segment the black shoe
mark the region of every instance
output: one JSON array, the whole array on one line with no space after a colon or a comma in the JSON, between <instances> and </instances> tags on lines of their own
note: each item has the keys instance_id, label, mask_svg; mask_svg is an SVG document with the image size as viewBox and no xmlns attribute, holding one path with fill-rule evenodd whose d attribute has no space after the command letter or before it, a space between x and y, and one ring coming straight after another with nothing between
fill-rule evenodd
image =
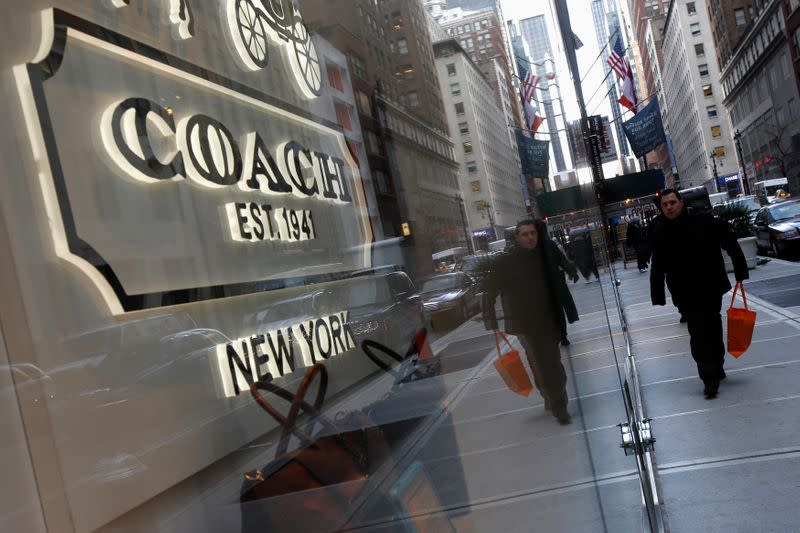
<instances>
[{"instance_id":1,"label":"black shoe","mask_svg":"<svg viewBox=\"0 0 800 533\"><path fill-rule=\"evenodd\" d=\"M727 376L726 375L725 371L723 369L721 375L720 380L725 380Z\"/></svg>"},{"instance_id":2,"label":"black shoe","mask_svg":"<svg viewBox=\"0 0 800 533\"><path fill-rule=\"evenodd\" d=\"M571 422L571 417L566 409L567 408L563 408L558 410L553 413L559 424L564 425L569 425Z\"/></svg>"},{"instance_id":3,"label":"black shoe","mask_svg":"<svg viewBox=\"0 0 800 533\"><path fill-rule=\"evenodd\" d=\"M571 344L567 337L565 337L561 340L560 344L563 346L568 346Z\"/></svg>"},{"instance_id":4,"label":"black shoe","mask_svg":"<svg viewBox=\"0 0 800 533\"><path fill-rule=\"evenodd\" d=\"M714 382L709 382L705 384L704 389L705 399L713 399L717 397L719 386L719 382L718 381Z\"/></svg>"}]
</instances>

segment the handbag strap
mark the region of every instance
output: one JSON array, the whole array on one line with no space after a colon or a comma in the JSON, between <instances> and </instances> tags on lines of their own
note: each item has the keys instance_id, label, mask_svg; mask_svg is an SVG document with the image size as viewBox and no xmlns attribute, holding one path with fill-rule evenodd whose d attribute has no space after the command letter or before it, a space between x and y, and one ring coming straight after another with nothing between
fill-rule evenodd
<instances>
[{"instance_id":1,"label":"handbag strap","mask_svg":"<svg viewBox=\"0 0 800 533\"><path fill-rule=\"evenodd\" d=\"M321 409L327 389L328 379L327 369L321 363L317 363L308 369L295 394L271 381L257 381L251 384L251 393L260 406L282 426L282 432L276 454L284 453L288 447L289 436L295 434L306 446L313 444L313 439L310 433L303 432L296 427L296 422L301 410L315 417L314 423L318 421L327 426L336 428L331 422L321 415ZM291 403L286 416L281 413L260 393L261 389L273 393ZM306 403L305 398L312 383L318 375L320 380L313 404Z\"/></svg>"},{"instance_id":2,"label":"handbag strap","mask_svg":"<svg viewBox=\"0 0 800 533\"><path fill-rule=\"evenodd\" d=\"M498 357L502 356L502 352L500 346L500 339L501 337L510 348L514 348L505 333L504 333L499 330L495 330L495 341L498 353Z\"/></svg>"},{"instance_id":3,"label":"handbag strap","mask_svg":"<svg viewBox=\"0 0 800 533\"><path fill-rule=\"evenodd\" d=\"M415 336L404 357L385 345L370 339L365 339L362 343L362 349L366 354L381 370L394 376L397 384L404 381L408 381L412 377L424 377L418 369L414 370L407 375L403 375L394 367L382 360L376 355L375 350L385 354L399 363L404 362L415 354L419 354L426 341L427 335L427 330L423 328L415 334Z\"/></svg>"},{"instance_id":4,"label":"handbag strap","mask_svg":"<svg viewBox=\"0 0 800 533\"><path fill-rule=\"evenodd\" d=\"M741 294L744 304L745 311L749 309L747 303L746 294L743 286L743 282L737 280L734 290L733 295L731 301L730 308L734 307L737 291L741 290Z\"/></svg>"}]
</instances>

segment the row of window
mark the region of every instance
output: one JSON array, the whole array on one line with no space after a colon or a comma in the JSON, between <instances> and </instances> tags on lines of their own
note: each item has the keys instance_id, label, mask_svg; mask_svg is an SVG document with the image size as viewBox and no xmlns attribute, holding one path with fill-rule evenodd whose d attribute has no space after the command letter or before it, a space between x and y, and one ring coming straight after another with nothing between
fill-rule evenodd
<instances>
[{"instance_id":1,"label":"row of window","mask_svg":"<svg viewBox=\"0 0 800 533\"><path fill-rule=\"evenodd\" d=\"M723 89L726 96L730 94L731 92L750 71L755 63L772 41L782 33L783 17L778 9L772 15L768 21L749 44L743 54L738 57L734 66L731 72L723 82ZM786 72L785 76L788 78L789 71L787 62L785 70Z\"/></svg>"},{"instance_id":2,"label":"row of window","mask_svg":"<svg viewBox=\"0 0 800 533\"><path fill-rule=\"evenodd\" d=\"M469 33L473 31L479 31L487 29L490 27L490 22L487 18L480 21L477 21L473 24L468 23L448 28L447 31L449 35L461 35L465 33Z\"/></svg>"}]
</instances>

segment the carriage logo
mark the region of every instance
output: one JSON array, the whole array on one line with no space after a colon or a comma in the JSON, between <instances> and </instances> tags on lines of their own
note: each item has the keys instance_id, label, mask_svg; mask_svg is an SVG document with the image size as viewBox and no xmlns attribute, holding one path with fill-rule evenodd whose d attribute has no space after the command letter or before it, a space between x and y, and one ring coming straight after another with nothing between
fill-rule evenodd
<instances>
[{"instance_id":1,"label":"carriage logo","mask_svg":"<svg viewBox=\"0 0 800 533\"><path fill-rule=\"evenodd\" d=\"M322 84L322 68L317 50L293 0L227 0L226 15L234 47L243 66L253 72L266 68L269 62L270 43L282 47L288 55L300 91L308 98L315 98L321 94Z\"/></svg>"}]
</instances>

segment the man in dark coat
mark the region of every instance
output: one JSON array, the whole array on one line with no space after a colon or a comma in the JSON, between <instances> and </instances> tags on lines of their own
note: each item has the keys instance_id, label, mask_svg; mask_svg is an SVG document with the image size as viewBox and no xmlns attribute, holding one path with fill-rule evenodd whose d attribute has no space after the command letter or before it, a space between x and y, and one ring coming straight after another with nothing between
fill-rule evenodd
<instances>
[{"instance_id":1,"label":"man in dark coat","mask_svg":"<svg viewBox=\"0 0 800 533\"><path fill-rule=\"evenodd\" d=\"M629 222L626 233L626 244L634 249L636 252L639 271L643 273L647 271L648 265L648 241L646 231L641 224L639 218L635 217Z\"/></svg>"},{"instance_id":2,"label":"man in dark coat","mask_svg":"<svg viewBox=\"0 0 800 533\"><path fill-rule=\"evenodd\" d=\"M577 270L575 266L566 256L557 243L549 238L546 224L543 220L539 219L535 221L535 227L540 240L544 239L543 243L550 258L555 258L560 270L570 279L575 283L579 278ZM567 325L568 316L572 318L568 322L572 323L578 320L578 313L572 295L567 286L564 276L559 276L559 283L558 292L561 297L560 301L562 308L558 316L561 335L561 344L567 346L571 344L568 338Z\"/></svg>"},{"instance_id":3,"label":"man in dark coat","mask_svg":"<svg viewBox=\"0 0 800 533\"><path fill-rule=\"evenodd\" d=\"M723 368L725 351L721 314L722 296L732 288L726 272L721 249L725 250L732 259L736 281L742 281L749 278L745 257L737 241L725 222L708 215L687 213L680 193L673 189L667 189L662 192L660 199L662 214L654 224L652 238L651 295L653 305L666 305L664 285L665 278L674 303L688 323L692 356L697 364L699 376L704 383L704 393L708 399L716 397L720 382L726 376Z\"/></svg>"},{"instance_id":4,"label":"man in dark coat","mask_svg":"<svg viewBox=\"0 0 800 533\"><path fill-rule=\"evenodd\" d=\"M545 407L563 424L571 423L567 408L566 375L561 359L559 344L560 336L559 315L566 310L568 321L573 322L579 318L573 301L571 307L566 297L569 292L559 267L556 245L547 238L542 224L532 220L523 220L517 224L515 235L517 246L496 259L487 280L487 289L483 301L484 319L487 329L498 330L498 323L495 314L495 302L497 295L501 295L506 332L518 336L523 346L534 375L535 385L545 400Z\"/></svg>"}]
</instances>

